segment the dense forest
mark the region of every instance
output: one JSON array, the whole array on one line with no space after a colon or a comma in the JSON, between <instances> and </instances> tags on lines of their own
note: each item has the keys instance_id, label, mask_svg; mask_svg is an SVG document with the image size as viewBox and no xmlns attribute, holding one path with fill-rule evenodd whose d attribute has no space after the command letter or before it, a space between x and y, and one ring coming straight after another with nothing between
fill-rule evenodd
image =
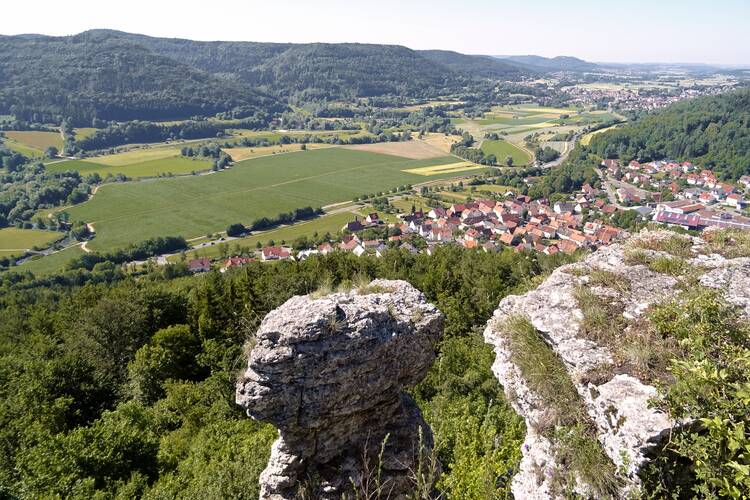
<instances>
[{"instance_id":1,"label":"dense forest","mask_svg":"<svg viewBox=\"0 0 750 500\"><path fill-rule=\"evenodd\" d=\"M635 160L642 161L660 160L666 158L682 161L692 161L698 165L711 168L725 180L735 180L744 175L750 174L750 90L744 89L716 96L697 98L672 105L665 109L647 114L624 126L595 136L590 144L590 149L596 154L605 158L619 158L625 161Z\"/></svg>"},{"instance_id":2,"label":"dense forest","mask_svg":"<svg viewBox=\"0 0 750 500\"><path fill-rule=\"evenodd\" d=\"M515 79L524 76L533 74L533 71L512 63L488 56L481 56L467 55L452 51L440 50L424 50L419 52L420 55L434 62L442 65L457 73L465 75L486 78Z\"/></svg>"},{"instance_id":3,"label":"dense forest","mask_svg":"<svg viewBox=\"0 0 750 500\"><path fill-rule=\"evenodd\" d=\"M32 221L38 210L68 204L75 204L87 200L92 186L102 180L96 176L89 176L84 178L80 173L73 171L52 173L45 170L41 163L9 167L0 173L0 184L4 185L0 193L0 228L9 225L15 225L21 227L31 227ZM51 228L57 228L56 220L50 219L44 222Z\"/></svg>"},{"instance_id":4,"label":"dense forest","mask_svg":"<svg viewBox=\"0 0 750 500\"><path fill-rule=\"evenodd\" d=\"M236 273L189 276L183 263L151 271L134 280L111 261L69 270L57 276L36 280L30 275L0 274L0 497L114 498L258 498L258 474L265 465L276 430L251 420L234 403L234 382L243 364L243 343L252 335L263 316L294 294L310 293L322 287L351 287L371 277L408 279L446 314L447 324L437 363L413 393L434 431L444 472L439 487L452 498L487 498L504 496L519 458L524 425L508 406L490 370L493 354L478 334L503 295L525 289L562 260L541 255L533 257L508 251L497 254L443 247L432 257L393 250L380 259L341 254L273 265L255 263Z\"/></svg>"},{"instance_id":5,"label":"dense forest","mask_svg":"<svg viewBox=\"0 0 750 500\"><path fill-rule=\"evenodd\" d=\"M67 117L75 126L89 126L94 119L123 121L184 119L222 114L236 118L257 117L259 112L274 113L284 111L283 102L382 96L429 97L466 92L467 87L481 79L516 80L539 72L527 66L485 56L474 56L445 51L415 51L402 46L347 43L337 44L297 44L242 42L207 42L158 38L105 30L93 30L69 37L51 37L39 35L0 37L0 114L14 115L18 119L39 123L58 123Z\"/></svg>"},{"instance_id":6,"label":"dense forest","mask_svg":"<svg viewBox=\"0 0 750 500\"><path fill-rule=\"evenodd\" d=\"M138 42L158 53L216 74L230 74L247 83L268 87L269 92L278 92L282 95L303 94L309 97L327 97L336 98L357 96L362 97L392 94L403 96L431 96L442 90L456 91L468 78L489 77L513 80L533 72L516 64L482 56L467 55L446 51L416 51L400 46L347 43L335 44L293 44L246 42L202 42L187 40L157 38L109 31L96 31L91 34L125 37Z\"/></svg>"},{"instance_id":7,"label":"dense forest","mask_svg":"<svg viewBox=\"0 0 750 500\"><path fill-rule=\"evenodd\" d=\"M249 86L229 79L219 77L158 54L128 40L113 38L92 38L84 35L71 37L0 37L0 114L10 114L19 119L40 123L57 122L69 117L74 125L91 125L94 118L121 121L137 119L161 120L205 116L235 110L242 116L251 116L260 111L282 110L277 101Z\"/></svg>"}]
</instances>

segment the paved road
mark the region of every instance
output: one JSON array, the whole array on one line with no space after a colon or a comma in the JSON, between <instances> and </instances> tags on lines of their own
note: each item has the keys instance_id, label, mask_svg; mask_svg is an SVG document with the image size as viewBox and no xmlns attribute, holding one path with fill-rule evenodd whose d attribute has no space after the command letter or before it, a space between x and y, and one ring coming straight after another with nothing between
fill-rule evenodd
<instances>
[{"instance_id":1,"label":"paved road","mask_svg":"<svg viewBox=\"0 0 750 500\"><path fill-rule=\"evenodd\" d=\"M616 191L617 188L627 188L633 190L645 198L647 196L648 192L630 184L607 177L600 168L595 168L596 172L603 182L602 184L605 188L608 195L609 203L613 205L620 210L630 210L638 207L630 207L622 205L618 202Z\"/></svg>"},{"instance_id":2,"label":"paved road","mask_svg":"<svg viewBox=\"0 0 750 500\"><path fill-rule=\"evenodd\" d=\"M568 157L570 153L573 149L577 140L577 136L570 141L564 142L563 150L560 155L559 158L551 162L545 163L540 167L546 169L556 167L562 164Z\"/></svg>"}]
</instances>

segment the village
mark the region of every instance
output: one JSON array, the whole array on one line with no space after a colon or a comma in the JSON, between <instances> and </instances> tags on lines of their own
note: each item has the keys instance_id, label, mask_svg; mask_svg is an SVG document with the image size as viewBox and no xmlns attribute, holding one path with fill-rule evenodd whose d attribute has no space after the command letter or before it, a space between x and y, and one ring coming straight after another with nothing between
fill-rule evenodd
<instances>
[{"instance_id":1,"label":"village","mask_svg":"<svg viewBox=\"0 0 750 500\"><path fill-rule=\"evenodd\" d=\"M326 242L316 247L294 252L290 247L270 246L261 248L259 252L260 261L275 261L295 259L303 260L313 255L325 255L335 251L349 252L357 256L370 255L381 257L387 249L397 248L413 253L432 254L440 245L458 245L467 249L476 249L487 252L497 252L507 247L517 251L540 252L549 255L560 253L573 253L583 248L592 249L611 243L621 236L622 230L599 220L586 221L583 212L592 206L599 191L587 185L575 202L557 202L550 205L547 200L532 200L526 195L515 196L511 191L505 200L484 199L452 204L446 208L437 207L427 210L416 210L398 215L398 222L386 224L375 211L363 219L356 218L344 226L339 241ZM220 271L248 264L254 257L231 257L220 263ZM212 265L208 258L191 259L187 264L192 272L208 271ZM376 229L385 236L377 239L365 239L359 235L369 229Z\"/></svg>"},{"instance_id":2,"label":"village","mask_svg":"<svg viewBox=\"0 0 750 500\"><path fill-rule=\"evenodd\" d=\"M750 231L750 217L744 215L750 203L745 194L750 190L750 176L743 176L737 185L721 182L711 170L699 168L690 163L665 160L642 163L632 161L626 164L610 159L602 161L599 173L602 180L600 189L587 183L567 200L550 203L547 199L534 200L510 190L493 198L471 199L464 202L417 209L397 214L395 221L387 222L376 210L362 218L356 217L341 228L341 233L318 245L300 249L285 245L261 247L251 255L237 255L221 259L215 266L222 272L245 265L253 261L272 262L288 260L303 260L315 255L326 255L333 252L347 252L359 257L367 255L381 257L390 249L399 249L412 253L432 254L439 245L454 245L486 252L497 252L507 248L517 251L538 252L549 255L561 253L570 254L583 249L592 250L619 240L626 235L625 230L614 223L612 218L619 212L634 211L638 220L698 231L711 227L732 228ZM187 266L193 272L205 272L215 267L208 257L189 259Z\"/></svg>"},{"instance_id":3,"label":"village","mask_svg":"<svg viewBox=\"0 0 750 500\"><path fill-rule=\"evenodd\" d=\"M619 202L658 223L681 227L690 230L701 230L711 227L730 228L750 231L750 219L747 215L747 208L750 204L747 193L750 188L750 176L742 176L737 185L720 181L711 169L701 169L688 162L677 162L665 160L646 163L632 161L622 166L618 160L603 160L602 165L606 170L606 177L612 180L610 186L615 183L619 186L614 191Z\"/></svg>"}]
</instances>

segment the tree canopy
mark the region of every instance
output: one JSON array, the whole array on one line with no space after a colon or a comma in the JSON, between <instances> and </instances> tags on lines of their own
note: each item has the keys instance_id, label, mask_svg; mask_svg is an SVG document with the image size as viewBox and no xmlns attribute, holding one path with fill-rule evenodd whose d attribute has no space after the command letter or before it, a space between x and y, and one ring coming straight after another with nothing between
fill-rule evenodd
<instances>
[{"instance_id":1,"label":"tree canopy","mask_svg":"<svg viewBox=\"0 0 750 500\"><path fill-rule=\"evenodd\" d=\"M672 105L662 110L647 114L624 126L595 136L590 143L590 149L596 154L604 158L618 158L627 162L631 160L646 161L659 160L667 158L682 161L691 161L701 166L709 167L726 180L735 180L744 175L750 174L750 88L714 96L697 98Z\"/></svg>"}]
</instances>

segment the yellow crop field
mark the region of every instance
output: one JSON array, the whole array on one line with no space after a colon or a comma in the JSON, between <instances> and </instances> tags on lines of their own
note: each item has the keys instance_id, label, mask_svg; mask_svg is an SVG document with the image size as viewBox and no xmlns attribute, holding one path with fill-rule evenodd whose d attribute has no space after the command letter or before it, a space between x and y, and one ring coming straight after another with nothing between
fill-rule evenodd
<instances>
[{"instance_id":1,"label":"yellow crop field","mask_svg":"<svg viewBox=\"0 0 750 500\"><path fill-rule=\"evenodd\" d=\"M437 165L404 170L402 171L408 173L425 176L428 176L457 173L466 171L486 169L486 167L468 162L464 161L445 165Z\"/></svg>"},{"instance_id":2,"label":"yellow crop field","mask_svg":"<svg viewBox=\"0 0 750 500\"><path fill-rule=\"evenodd\" d=\"M84 159L82 161L108 166L121 167L143 162L168 158L180 155L181 147L177 146L175 147L166 147L152 148L134 149L129 151Z\"/></svg>"},{"instance_id":3,"label":"yellow crop field","mask_svg":"<svg viewBox=\"0 0 750 500\"><path fill-rule=\"evenodd\" d=\"M90 127L83 127L81 128L74 128L74 132L76 140L80 140L90 136L97 132L98 129Z\"/></svg>"},{"instance_id":4,"label":"yellow crop field","mask_svg":"<svg viewBox=\"0 0 750 500\"><path fill-rule=\"evenodd\" d=\"M617 126L615 125L608 127L591 132L586 134L580 139L580 143L585 146L589 144L594 136L601 133L608 131L615 128Z\"/></svg>"}]
</instances>

